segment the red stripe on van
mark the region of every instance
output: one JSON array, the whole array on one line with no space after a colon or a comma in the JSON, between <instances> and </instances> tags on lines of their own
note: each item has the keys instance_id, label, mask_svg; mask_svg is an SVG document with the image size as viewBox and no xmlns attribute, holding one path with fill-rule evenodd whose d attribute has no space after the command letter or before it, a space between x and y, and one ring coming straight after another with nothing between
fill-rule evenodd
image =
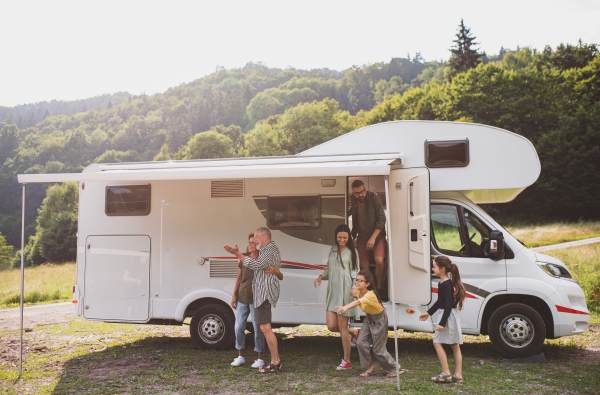
<instances>
[{"instance_id":1,"label":"red stripe on van","mask_svg":"<svg viewBox=\"0 0 600 395\"><path fill-rule=\"evenodd\" d=\"M281 261L281 263L286 264L298 266L312 269L321 270L325 270L325 267L318 266L307 264L288 261ZM237 257L233 256L229 257L208 257L205 259L233 259L237 260Z\"/></svg>"},{"instance_id":2,"label":"red stripe on van","mask_svg":"<svg viewBox=\"0 0 600 395\"><path fill-rule=\"evenodd\" d=\"M325 270L325 267L318 266L307 264L294 262L288 261L281 261L281 263L298 266L303 267L320 270Z\"/></svg>"},{"instance_id":3,"label":"red stripe on van","mask_svg":"<svg viewBox=\"0 0 600 395\"><path fill-rule=\"evenodd\" d=\"M562 307L564 306L555 305L555 308L556 306L558 312L569 313L573 314L590 315L589 313L576 310L570 308Z\"/></svg>"},{"instance_id":4,"label":"red stripe on van","mask_svg":"<svg viewBox=\"0 0 600 395\"><path fill-rule=\"evenodd\" d=\"M467 292L466 293L466 297L469 298L478 299L477 297L472 295ZM438 289L432 287L431 289L433 293L438 293ZM455 292L456 294L456 291Z\"/></svg>"}]
</instances>

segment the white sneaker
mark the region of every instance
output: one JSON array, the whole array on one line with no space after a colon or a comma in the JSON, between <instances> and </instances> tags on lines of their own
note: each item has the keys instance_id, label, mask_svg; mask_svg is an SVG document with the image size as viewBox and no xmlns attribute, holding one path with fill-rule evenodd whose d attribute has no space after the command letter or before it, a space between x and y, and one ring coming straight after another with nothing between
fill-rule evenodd
<instances>
[{"instance_id":1,"label":"white sneaker","mask_svg":"<svg viewBox=\"0 0 600 395\"><path fill-rule=\"evenodd\" d=\"M245 358L243 356L239 356L235 358L231 364L231 366L239 366L245 364Z\"/></svg>"},{"instance_id":2,"label":"white sneaker","mask_svg":"<svg viewBox=\"0 0 600 395\"><path fill-rule=\"evenodd\" d=\"M253 368L259 368L265 365L264 360L260 359L256 360L255 360L253 364L250 366Z\"/></svg>"}]
</instances>

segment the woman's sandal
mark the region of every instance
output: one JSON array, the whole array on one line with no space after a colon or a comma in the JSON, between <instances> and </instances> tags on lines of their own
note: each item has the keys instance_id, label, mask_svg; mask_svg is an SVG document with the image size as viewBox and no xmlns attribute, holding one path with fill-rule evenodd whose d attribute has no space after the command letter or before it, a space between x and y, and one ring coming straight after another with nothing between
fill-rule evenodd
<instances>
[{"instance_id":1,"label":"woman's sandal","mask_svg":"<svg viewBox=\"0 0 600 395\"><path fill-rule=\"evenodd\" d=\"M280 362L281 363L277 364L270 363L259 368L259 372L262 373L274 373L280 371L282 371L282 363Z\"/></svg>"},{"instance_id":2,"label":"woman's sandal","mask_svg":"<svg viewBox=\"0 0 600 395\"><path fill-rule=\"evenodd\" d=\"M463 383L463 379L461 376L460 378L452 376L452 382L455 383Z\"/></svg>"},{"instance_id":3,"label":"woman's sandal","mask_svg":"<svg viewBox=\"0 0 600 395\"><path fill-rule=\"evenodd\" d=\"M447 383L452 382L452 375L446 375L440 374L432 378L432 381L438 383Z\"/></svg>"},{"instance_id":4,"label":"woman's sandal","mask_svg":"<svg viewBox=\"0 0 600 395\"><path fill-rule=\"evenodd\" d=\"M371 372L370 372L367 370L360 374L360 377L368 377L376 374L376 371L374 370Z\"/></svg>"}]
</instances>

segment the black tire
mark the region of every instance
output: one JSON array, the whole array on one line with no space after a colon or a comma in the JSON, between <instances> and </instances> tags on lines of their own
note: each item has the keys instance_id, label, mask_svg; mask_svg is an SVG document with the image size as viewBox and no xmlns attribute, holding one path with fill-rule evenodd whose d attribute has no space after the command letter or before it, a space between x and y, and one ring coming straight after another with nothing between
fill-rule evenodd
<instances>
[{"instance_id":1,"label":"black tire","mask_svg":"<svg viewBox=\"0 0 600 395\"><path fill-rule=\"evenodd\" d=\"M494 347L503 355L510 358L516 358L525 357L536 354L539 352L544 342L546 334L546 329L544 321L538 312L532 308L524 304L518 303L511 303L498 307L492 314L489 320L488 327L489 337Z\"/></svg>"},{"instance_id":2,"label":"black tire","mask_svg":"<svg viewBox=\"0 0 600 395\"><path fill-rule=\"evenodd\" d=\"M216 304L212 304L201 307L193 316L190 325L190 334L193 341L198 347L205 349L226 349L232 347L235 339L234 332L235 318L230 309Z\"/></svg>"}]
</instances>

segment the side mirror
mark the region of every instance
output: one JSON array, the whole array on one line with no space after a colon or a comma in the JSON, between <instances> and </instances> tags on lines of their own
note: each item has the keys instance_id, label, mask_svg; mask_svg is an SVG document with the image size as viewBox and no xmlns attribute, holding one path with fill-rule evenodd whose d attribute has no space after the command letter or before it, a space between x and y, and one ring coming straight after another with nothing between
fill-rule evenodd
<instances>
[{"instance_id":1,"label":"side mirror","mask_svg":"<svg viewBox=\"0 0 600 395\"><path fill-rule=\"evenodd\" d=\"M505 256L505 244L503 235L502 231L494 230L490 232L489 247L489 251L485 252L486 256L495 261L502 260Z\"/></svg>"}]
</instances>

